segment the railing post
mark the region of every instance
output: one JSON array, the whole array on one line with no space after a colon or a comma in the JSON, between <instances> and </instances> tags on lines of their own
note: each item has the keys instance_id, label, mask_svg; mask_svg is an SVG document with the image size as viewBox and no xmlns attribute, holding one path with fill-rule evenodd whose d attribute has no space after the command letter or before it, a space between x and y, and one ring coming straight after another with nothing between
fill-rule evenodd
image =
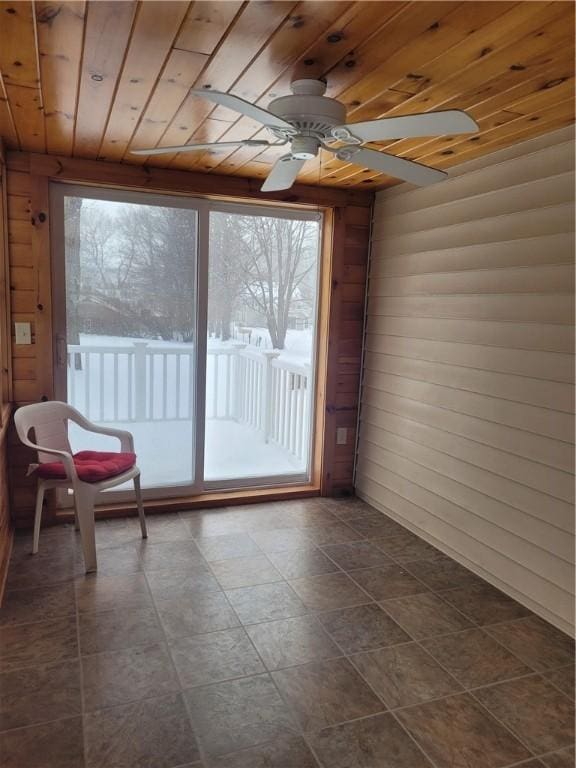
<instances>
[{"instance_id":1,"label":"railing post","mask_svg":"<svg viewBox=\"0 0 576 768\"><path fill-rule=\"evenodd\" d=\"M132 342L135 349L134 358L134 379L135 395L134 399L135 403L135 421L146 421L146 393L147 389L146 384L146 354L147 342Z\"/></svg>"},{"instance_id":2,"label":"railing post","mask_svg":"<svg viewBox=\"0 0 576 768\"><path fill-rule=\"evenodd\" d=\"M307 362L303 364L304 371L305 389L302 400L302 410L300 418L299 431L299 441L300 443L299 458L301 458L305 451L305 435L307 428L311 429L311 423L308 415L312 413L311 406L313 394L312 391L312 367L311 363Z\"/></svg>"},{"instance_id":3,"label":"railing post","mask_svg":"<svg viewBox=\"0 0 576 768\"><path fill-rule=\"evenodd\" d=\"M261 353L264 359L262 397L263 431L265 444L269 442L270 428L272 421L272 361L280 355L278 350L261 351Z\"/></svg>"},{"instance_id":4,"label":"railing post","mask_svg":"<svg viewBox=\"0 0 576 768\"><path fill-rule=\"evenodd\" d=\"M231 411L232 418L237 421L239 421L241 414L241 404L243 401L243 394L242 389L244 385L241 379L240 360L241 351L246 348L246 344L240 343L234 343L232 346L234 350L234 402Z\"/></svg>"}]
</instances>

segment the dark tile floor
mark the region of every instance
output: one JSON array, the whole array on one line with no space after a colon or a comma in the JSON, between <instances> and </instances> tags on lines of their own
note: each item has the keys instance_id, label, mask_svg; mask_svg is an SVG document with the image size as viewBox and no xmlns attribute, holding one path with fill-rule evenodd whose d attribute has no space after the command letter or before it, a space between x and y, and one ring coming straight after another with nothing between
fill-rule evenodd
<instances>
[{"instance_id":1,"label":"dark tile floor","mask_svg":"<svg viewBox=\"0 0 576 768\"><path fill-rule=\"evenodd\" d=\"M17 536L0 621L0 764L5 768L509 768L572 768L574 764L574 646L566 636L388 518L357 500L312 500L149 517L149 540L141 541L136 519L97 524L99 574L84 576L78 536L70 526L42 531L40 554L29 556L30 536Z\"/></svg>"}]
</instances>

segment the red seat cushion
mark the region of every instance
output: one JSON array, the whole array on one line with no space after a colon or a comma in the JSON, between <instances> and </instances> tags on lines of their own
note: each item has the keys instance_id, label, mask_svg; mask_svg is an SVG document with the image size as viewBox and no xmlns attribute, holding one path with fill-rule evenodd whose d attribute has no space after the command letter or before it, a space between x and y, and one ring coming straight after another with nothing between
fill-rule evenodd
<instances>
[{"instance_id":1,"label":"red seat cushion","mask_svg":"<svg viewBox=\"0 0 576 768\"><path fill-rule=\"evenodd\" d=\"M128 452L115 452L82 451L72 455L79 479L85 482L99 482L120 475L133 467L136 462L136 454ZM41 463L37 469L38 476L44 479L66 479L66 471L62 461Z\"/></svg>"}]
</instances>

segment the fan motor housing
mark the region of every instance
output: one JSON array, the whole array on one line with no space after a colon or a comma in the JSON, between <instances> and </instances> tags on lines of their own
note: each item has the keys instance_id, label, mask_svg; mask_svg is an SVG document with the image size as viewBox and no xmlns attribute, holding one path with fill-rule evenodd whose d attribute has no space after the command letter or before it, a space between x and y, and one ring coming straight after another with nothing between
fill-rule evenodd
<instances>
[{"instance_id":1,"label":"fan motor housing","mask_svg":"<svg viewBox=\"0 0 576 768\"><path fill-rule=\"evenodd\" d=\"M332 128L346 122L346 107L337 100L323 96L326 88L325 84L320 81L308 80L298 80L293 82L291 86L294 95L287 96L274 99L268 106L269 111L291 123L299 135L320 138L326 138L331 136Z\"/></svg>"}]
</instances>

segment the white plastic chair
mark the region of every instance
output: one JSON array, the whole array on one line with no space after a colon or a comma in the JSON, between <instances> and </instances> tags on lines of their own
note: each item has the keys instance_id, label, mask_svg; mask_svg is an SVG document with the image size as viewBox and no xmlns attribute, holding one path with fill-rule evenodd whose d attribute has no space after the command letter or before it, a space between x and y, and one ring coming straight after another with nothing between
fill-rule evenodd
<instances>
[{"instance_id":1,"label":"white plastic chair","mask_svg":"<svg viewBox=\"0 0 576 768\"><path fill-rule=\"evenodd\" d=\"M73 488L76 519L76 526L80 529L86 572L96 571L97 567L94 512L95 498L99 492L133 480L143 539L148 537L140 485L140 470L136 465L119 475L97 482L87 482L80 480L77 474L68 438L67 423L69 419L88 432L118 437L122 452L134 452L133 435L127 431L97 426L88 420L78 411L66 403L57 401L49 401L20 407L15 413L14 420L18 436L23 444L37 451L39 464L61 460L67 475L67 479L38 479L33 536L33 555L38 552L40 528L45 490L58 487ZM29 439L30 429L34 429L36 444Z\"/></svg>"}]
</instances>

